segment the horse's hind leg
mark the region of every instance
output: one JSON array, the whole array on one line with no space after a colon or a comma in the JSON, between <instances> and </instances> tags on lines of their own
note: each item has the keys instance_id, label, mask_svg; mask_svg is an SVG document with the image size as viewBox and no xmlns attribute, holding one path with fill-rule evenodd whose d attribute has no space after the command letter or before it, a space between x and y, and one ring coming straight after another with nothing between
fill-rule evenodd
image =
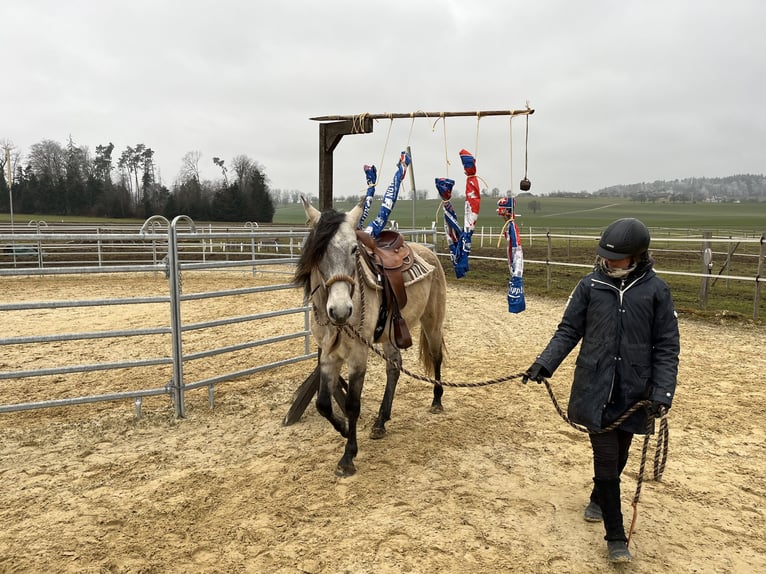
<instances>
[{"instance_id":1,"label":"horse's hind leg","mask_svg":"<svg viewBox=\"0 0 766 574\"><path fill-rule=\"evenodd\" d=\"M390 420L396 388L400 376L401 354L399 349L393 346L388 346L386 356L389 359L386 364L386 385L383 399L380 406L378 414L371 431L370 437L373 439L379 439L386 435L385 423Z\"/></svg>"},{"instance_id":2,"label":"horse's hind leg","mask_svg":"<svg viewBox=\"0 0 766 574\"><path fill-rule=\"evenodd\" d=\"M441 381L441 369L443 358L443 341L442 334L440 329L436 329L432 332L426 328L422 328L421 333L420 345L421 351L421 361L426 365L427 369L433 372L434 380ZM444 411L441 400L444 392L443 386L439 384L433 384L433 399L430 408L430 413L441 413Z\"/></svg>"},{"instance_id":3,"label":"horse's hind leg","mask_svg":"<svg viewBox=\"0 0 766 574\"><path fill-rule=\"evenodd\" d=\"M444 392L444 387L440 384L433 384L433 398L430 410L431 413L442 413L444 410L441 400ZM435 377L436 380L441 380L440 362L436 364Z\"/></svg>"}]
</instances>

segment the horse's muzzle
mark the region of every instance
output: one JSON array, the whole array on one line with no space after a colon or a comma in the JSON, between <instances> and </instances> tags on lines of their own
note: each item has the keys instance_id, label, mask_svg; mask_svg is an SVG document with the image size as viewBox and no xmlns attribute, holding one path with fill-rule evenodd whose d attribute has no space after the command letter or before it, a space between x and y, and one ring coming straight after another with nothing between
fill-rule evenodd
<instances>
[{"instance_id":1,"label":"horse's muzzle","mask_svg":"<svg viewBox=\"0 0 766 574\"><path fill-rule=\"evenodd\" d=\"M344 326L349 320L353 313L353 305L349 304L350 305L328 305L327 310L328 317L333 325L338 326Z\"/></svg>"}]
</instances>

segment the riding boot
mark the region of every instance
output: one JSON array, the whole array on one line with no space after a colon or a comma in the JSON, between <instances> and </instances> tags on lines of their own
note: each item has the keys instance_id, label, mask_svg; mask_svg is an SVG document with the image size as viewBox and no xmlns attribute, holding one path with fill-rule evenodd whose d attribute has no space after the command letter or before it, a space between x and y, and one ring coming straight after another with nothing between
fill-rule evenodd
<instances>
[{"instance_id":1,"label":"riding boot","mask_svg":"<svg viewBox=\"0 0 766 574\"><path fill-rule=\"evenodd\" d=\"M620 495L620 478L613 479L594 479L598 498L602 512L608 550L609 560L616 563L629 562L633 559L627 547L627 539L624 529Z\"/></svg>"},{"instance_id":2,"label":"riding boot","mask_svg":"<svg viewBox=\"0 0 766 574\"><path fill-rule=\"evenodd\" d=\"M595 483L590 496L590 500L584 511L584 519L588 522L602 522L603 518L602 511L599 503L597 489Z\"/></svg>"}]
</instances>

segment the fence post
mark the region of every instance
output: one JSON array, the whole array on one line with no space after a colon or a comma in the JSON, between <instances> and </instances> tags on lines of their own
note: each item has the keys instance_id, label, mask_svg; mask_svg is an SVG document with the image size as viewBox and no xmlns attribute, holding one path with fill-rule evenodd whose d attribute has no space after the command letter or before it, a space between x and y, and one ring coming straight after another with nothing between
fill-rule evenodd
<instances>
[{"instance_id":1,"label":"fence post","mask_svg":"<svg viewBox=\"0 0 766 574\"><path fill-rule=\"evenodd\" d=\"M102 257L102 246L100 228L97 228L96 232L97 238L97 244L98 262L98 266L101 267L103 262Z\"/></svg>"},{"instance_id":2,"label":"fence post","mask_svg":"<svg viewBox=\"0 0 766 574\"><path fill-rule=\"evenodd\" d=\"M175 415L179 418L185 418L183 369L182 331L180 299L181 295L181 286L180 267L177 234L177 224L179 220L184 219L190 223L192 230L196 231L194 223L188 216L178 215L171 221L168 237L168 273L170 288L171 310L171 320L173 371L173 379L171 383L171 391L173 395Z\"/></svg>"},{"instance_id":3,"label":"fence post","mask_svg":"<svg viewBox=\"0 0 766 574\"><path fill-rule=\"evenodd\" d=\"M755 282L754 304L753 319L756 320L759 318L760 292L762 279L761 278L763 271L764 260L766 256L765 241L766 235L761 234L760 243L760 247L757 271Z\"/></svg>"},{"instance_id":4,"label":"fence post","mask_svg":"<svg viewBox=\"0 0 766 574\"><path fill-rule=\"evenodd\" d=\"M546 290L550 290L551 286L551 267L550 262L552 258L552 240L549 227L546 231L547 243L546 273Z\"/></svg>"},{"instance_id":5,"label":"fence post","mask_svg":"<svg viewBox=\"0 0 766 574\"><path fill-rule=\"evenodd\" d=\"M734 251L731 247L731 240L727 244L727 251L728 255L725 264L723 273L726 275L730 275L730 269L731 257ZM725 281L725 286L728 290L729 285L729 281L728 276ZM731 236L728 237L731 239Z\"/></svg>"},{"instance_id":6,"label":"fence post","mask_svg":"<svg viewBox=\"0 0 766 574\"><path fill-rule=\"evenodd\" d=\"M706 240L712 238L712 232L706 231L701 235L703 236L702 251L702 266L701 273L704 275L701 280L700 293L700 302L703 310L706 309L708 297L708 291L710 283L710 276L713 264L712 261L712 255L711 242Z\"/></svg>"}]
</instances>

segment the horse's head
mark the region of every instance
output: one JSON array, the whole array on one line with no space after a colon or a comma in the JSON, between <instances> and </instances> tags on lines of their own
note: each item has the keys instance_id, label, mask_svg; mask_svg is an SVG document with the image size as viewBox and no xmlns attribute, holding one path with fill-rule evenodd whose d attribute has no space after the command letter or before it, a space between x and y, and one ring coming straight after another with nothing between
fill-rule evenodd
<instances>
[{"instance_id":1,"label":"horse's head","mask_svg":"<svg viewBox=\"0 0 766 574\"><path fill-rule=\"evenodd\" d=\"M305 198L301 197L310 231L299 259L294 280L296 284L303 285L306 295L310 296L320 289L324 291L325 310L330 321L336 325L344 325L350 318L354 310L353 297L355 287L356 259L358 245L355 230L361 215L361 204L346 214L331 209L321 213L308 202Z\"/></svg>"}]
</instances>

